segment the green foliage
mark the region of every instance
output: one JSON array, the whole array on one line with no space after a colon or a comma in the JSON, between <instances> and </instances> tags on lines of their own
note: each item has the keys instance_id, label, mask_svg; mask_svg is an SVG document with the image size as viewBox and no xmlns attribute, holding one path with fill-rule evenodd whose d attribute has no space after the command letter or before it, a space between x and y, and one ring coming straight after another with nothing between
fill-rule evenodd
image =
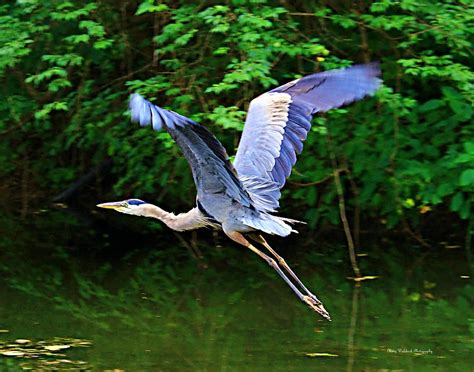
<instances>
[{"instance_id":1,"label":"green foliage","mask_svg":"<svg viewBox=\"0 0 474 372\"><path fill-rule=\"evenodd\" d=\"M139 129L130 123L126 111L128 94L137 91L158 103L208 125L232 154L236 148L249 100L271 87L315 71L346 66L352 61L382 60L384 86L374 98L314 119L313 129L284 192L283 213L305 207L304 217L312 227L322 222L339 223L338 197L333 181L334 172L338 172L343 183L347 209L392 228L402 221L417 225L428 215L450 211L465 219L470 218L474 178L473 105L472 38L474 8L466 1L445 1L381 0L365 5L355 2L333 5L322 2L297 1L276 6L269 0L251 1L233 0L219 5L209 2L143 0L118 7L113 1L42 1L32 0L0 5L0 110L1 162L0 177L7 190L22 190L22 199L46 200L107 157L113 158L115 186L96 183L96 194L109 193L162 199L166 195L169 205L188 205L194 198L191 176L186 163L168 135Z\"/></svg>"}]
</instances>

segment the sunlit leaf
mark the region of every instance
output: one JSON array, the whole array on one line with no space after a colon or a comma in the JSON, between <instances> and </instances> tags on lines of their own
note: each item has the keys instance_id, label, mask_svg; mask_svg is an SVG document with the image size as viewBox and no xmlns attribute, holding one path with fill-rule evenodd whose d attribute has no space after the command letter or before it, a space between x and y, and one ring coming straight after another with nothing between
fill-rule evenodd
<instances>
[{"instance_id":1,"label":"sunlit leaf","mask_svg":"<svg viewBox=\"0 0 474 372\"><path fill-rule=\"evenodd\" d=\"M0 354L6 356L20 357L25 355L25 353L21 351L17 350L11 350L9 351L0 351Z\"/></svg>"},{"instance_id":2,"label":"sunlit leaf","mask_svg":"<svg viewBox=\"0 0 474 372\"><path fill-rule=\"evenodd\" d=\"M48 345L44 347L46 350L53 351L57 351L70 348L72 346L68 345Z\"/></svg>"},{"instance_id":3,"label":"sunlit leaf","mask_svg":"<svg viewBox=\"0 0 474 372\"><path fill-rule=\"evenodd\" d=\"M22 344L32 343L31 342L33 341L26 339L19 339L15 340L15 343Z\"/></svg>"},{"instance_id":4,"label":"sunlit leaf","mask_svg":"<svg viewBox=\"0 0 474 372\"><path fill-rule=\"evenodd\" d=\"M368 280L372 280L380 278L380 276L364 276L360 277L349 277L347 278L356 282L358 282Z\"/></svg>"},{"instance_id":5,"label":"sunlit leaf","mask_svg":"<svg viewBox=\"0 0 474 372\"><path fill-rule=\"evenodd\" d=\"M309 357L337 357L340 355L328 353L306 353L305 355Z\"/></svg>"}]
</instances>

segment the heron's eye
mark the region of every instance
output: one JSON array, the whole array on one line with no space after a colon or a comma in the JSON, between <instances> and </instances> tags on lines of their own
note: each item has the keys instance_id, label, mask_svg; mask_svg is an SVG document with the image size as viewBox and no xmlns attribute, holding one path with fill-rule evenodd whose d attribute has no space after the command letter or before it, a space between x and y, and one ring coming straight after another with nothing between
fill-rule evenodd
<instances>
[{"instance_id":1,"label":"heron's eye","mask_svg":"<svg viewBox=\"0 0 474 372\"><path fill-rule=\"evenodd\" d=\"M128 203L124 202L120 204L122 205L120 206L124 207L128 207Z\"/></svg>"}]
</instances>

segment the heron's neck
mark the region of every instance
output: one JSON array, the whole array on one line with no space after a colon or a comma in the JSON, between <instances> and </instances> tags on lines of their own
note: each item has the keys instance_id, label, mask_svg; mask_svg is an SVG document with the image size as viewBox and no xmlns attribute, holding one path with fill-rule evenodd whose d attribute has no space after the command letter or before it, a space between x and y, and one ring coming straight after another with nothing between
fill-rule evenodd
<instances>
[{"instance_id":1,"label":"heron's neck","mask_svg":"<svg viewBox=\"0 0 474 372\"><path fill-rule=\"evenodd\" d=\"M160 220L166 224L170 228L177 231L192 230L206 225L205 220L202 215L197 208L192 208L189 212L183 213L176 215L173 213L168 212L155 205L151 204L143 205L143 216L155 218Z\"/></svg>"}]
</instances>

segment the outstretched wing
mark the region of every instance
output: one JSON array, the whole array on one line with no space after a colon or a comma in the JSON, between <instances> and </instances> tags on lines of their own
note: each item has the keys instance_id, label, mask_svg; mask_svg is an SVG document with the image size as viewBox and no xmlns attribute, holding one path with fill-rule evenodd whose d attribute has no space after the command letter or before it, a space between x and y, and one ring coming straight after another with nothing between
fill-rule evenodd
<instances>
[{"instance_id":1,"label":"outstretched wing","mask_svg":"<svg viewBox=\"0 0 474 372\"><path fill-rule=\"evenodd\" d=\"M225 149L212 133L200 124L175 112L161 108L148 101L138 94L132 94L130 101L130 110L133 121L139 122L141 126L151 125L156 130L165 129L179 145L190 165L198 192L223 193L247 207L253 206L252 200L237 177L235 170L230 162Z\"/></svg>"},{"instance_id":2,"label":"outstretched wing","mask_svg":"<svg viewBox=\"0 0 474 372\"><path fill-rule=\"evenodd\" d=\"M266 211L274 211L279 205L280 192L296 161L296 155L302 152L304 141L311 126L312 116L319 112L324 112L361 99L368 95L374 94L381 84L379 63L370 63L310 75L293 81L272 90L254 99L250 104L244 128L234 163L240 179L255 202L256 208Z\"/></svg>"}]
</instances>

